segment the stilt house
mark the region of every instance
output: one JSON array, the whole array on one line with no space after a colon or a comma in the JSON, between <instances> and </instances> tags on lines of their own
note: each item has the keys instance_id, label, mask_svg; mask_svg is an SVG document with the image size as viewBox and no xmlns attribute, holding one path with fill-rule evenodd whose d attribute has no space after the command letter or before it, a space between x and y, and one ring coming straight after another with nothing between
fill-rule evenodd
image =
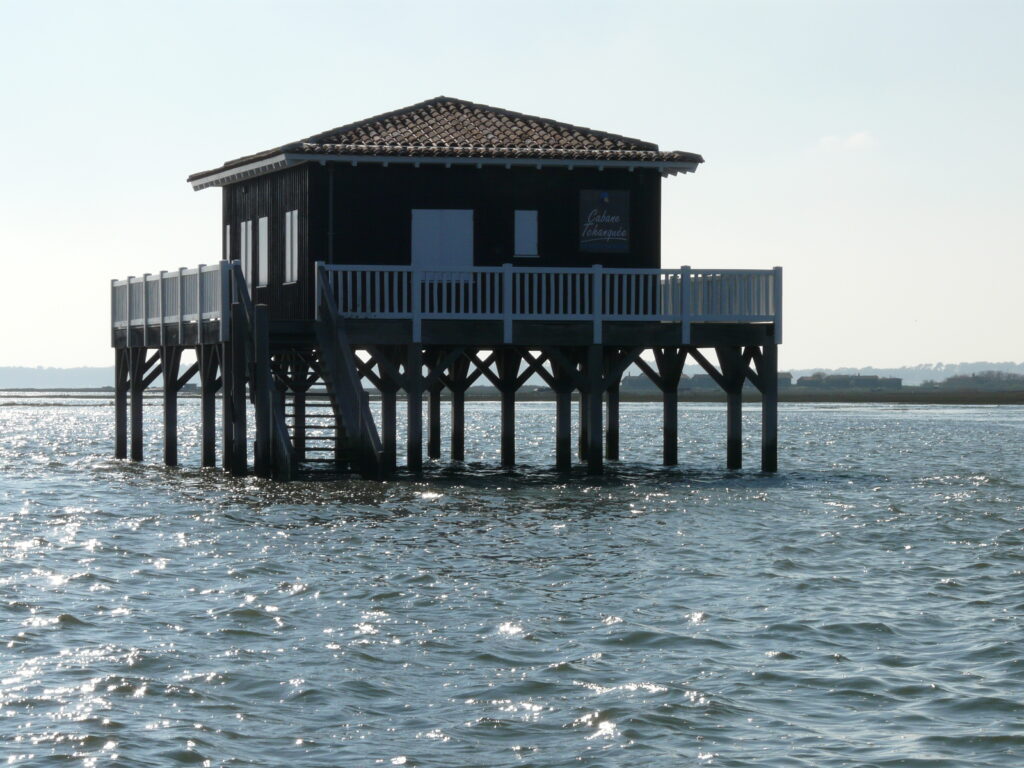
<instances>
[{"instance_id":1,"label":"stilt house","mask_svg":"<svg viewBox=\"0 0 1024 768\"><path fill-rule=\"evenodd\" d=\"M237 473L246 471L246 399L256 406L256 472L287 477L319 450L337 464L382 477L397 467L396 398L404 390L408 405L406 466L413 471L422 466L422 394L430 394L428 456L440 457L440 395L452 391L452 460L464 459L464 393L481 376L498 387L503 401L502 463L514 463L514 393L532 375L540 376L556 391L556 464L571 466L569 404L574 390L580 393L580 457L593 472L618 455L618 382L626 368L636 363L665 392L665 463L677 462L676 392L684 360L690 354L727 392L729 418L728 464L740 465L739 391L748 380L764 392L763 468L774 471L776 346L781 340L781 270L661 269L661 179L695 171L704 159L690 152L664 151L649 142L442 96L234 160L188 177L194 189L223 188L222 262L119 281L112 284L112 340L117 353L117 456L128 456L128 400L132 400L132 457L141 458L141 392L161 372L165 379L166 462L176 463L176 391L196 372L201 376L204 420L203 464L215 464L214 393L223 392L223 464ZM310 430L306 392L323 384L330 401L330 446L314 446ZM179 369L181 350L195 347L199 362L183 374ZM379 418L368 405L365 383L382 396ZM714 347L717 367L699 350ZM654 364L641 354L654 350Z\"/></svg>"}]
</instances>

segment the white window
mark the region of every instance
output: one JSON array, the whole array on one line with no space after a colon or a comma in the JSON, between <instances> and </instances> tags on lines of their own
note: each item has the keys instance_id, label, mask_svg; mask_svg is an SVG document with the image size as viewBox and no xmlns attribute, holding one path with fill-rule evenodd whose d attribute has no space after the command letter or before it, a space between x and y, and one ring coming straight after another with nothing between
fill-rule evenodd
<instances>
[{"instance_id":1,"label":"white window","mask_svg":"<svg viewBox=\"0 0 1024 768\"><path fill-rule=\"evenodd\" d=\"M412 247L411 260L413 268L442 271L456 271L473 266L473 209L412 209Z\"/></svg>"},{"instance_id":2,"label":"white window","mask_svg":"<svg viewBox=\"0 0 1024 768\"><path fill-rule=\"evenodd\" d=\"M230 260L231 256L231 225L225 225L224 246L224 254L223 258L226 260Z\"/></svg>"},{"instance_id":3,"label":"white window","mask_svg":"<svg viewBox=\"0 0 1024 768\"><path fill-rule=\"evenodd\" d=\"M298 236L298 209L289 211L285 213L285 283L297 282L299 277Z\"/></svg>"},{"instance_id":4,"label":"white window","mask_svg":"<svg viewBox=\"0 0 1024 768\"><path fill-rule=\"evenodd\" d=\"M248 285L251 286L253 279L253 261L252 238L252 221L243 221L240 226L240 258L242 271Z\"/></svg>"},{"instance_id":5,"label":"white window","mask_svg":"<svg viewBox=\"0 0 1024 768\"><path fill-rule=\"evenodd\" d=\"M260 217L258 224L258 271L255 282L260 287L264 287L268 285L269 273L269 226L267 217Z\"/></svg>"},{"instance_id":6,"label":"white window","mask_svg":"<svg viewBox=\"0 0 1024 768\"><path fill-rule=\"evenodd\" d=\"M534 210L515 210L515 230L514 253L515 257L538 257L538 212Z\"/></svg>"}]
</instances>

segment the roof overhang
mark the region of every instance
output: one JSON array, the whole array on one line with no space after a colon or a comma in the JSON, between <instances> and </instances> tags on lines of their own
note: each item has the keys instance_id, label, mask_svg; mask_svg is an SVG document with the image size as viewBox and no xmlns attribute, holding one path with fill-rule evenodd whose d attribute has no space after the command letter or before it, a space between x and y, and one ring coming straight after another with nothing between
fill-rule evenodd
<instances>
[{"instance_id":1,"label":"roof overhang","mask_svg":"<svg viewBox=\"0 0 1024 768\"><path fill-rule=\"evenodd\" d=\"M538 169L553 167L572 169L577 168L615 169L632 171L640 169L656 170L663 176L694 172L699 164L695 161L679 161L671 162L659 161L503 158L435 157L326 154L282 152L259 160L192 178L190 182L196 191L210 187L226 185L304 163L344 163L355 167L361 164L390 165L428 165L488 167L530 167Z\"/></svg>"}]
</instances>

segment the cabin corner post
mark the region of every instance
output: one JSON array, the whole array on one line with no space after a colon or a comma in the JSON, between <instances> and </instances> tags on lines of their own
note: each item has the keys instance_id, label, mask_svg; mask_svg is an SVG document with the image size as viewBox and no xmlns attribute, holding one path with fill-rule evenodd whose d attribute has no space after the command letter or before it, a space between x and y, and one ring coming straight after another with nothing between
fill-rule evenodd
<instances>
[{"instance_id":1,"label":"cabin corner post","mask_svg":"<svg viewBox=\"0 0 1024 768\"><path fill-rule=\"evenodd\" d=\"M773 473L778 471L778 345L774 343L766 343L762 349L759 374L762 390L762 447L761 468L763 472Z\"/></svg>"},{"instance_id":2,"label":"cabin corner post","mask_svg":"<svg viewBox=\"0 0 1024 768\"><path fill-rule=\"evenodd\" d=\"M130 384L130 351L126 348L115 349L115 388L114 399L115 421L115 459L126 459L128 455L128 396Z\"/></svg>"}]
</instances>

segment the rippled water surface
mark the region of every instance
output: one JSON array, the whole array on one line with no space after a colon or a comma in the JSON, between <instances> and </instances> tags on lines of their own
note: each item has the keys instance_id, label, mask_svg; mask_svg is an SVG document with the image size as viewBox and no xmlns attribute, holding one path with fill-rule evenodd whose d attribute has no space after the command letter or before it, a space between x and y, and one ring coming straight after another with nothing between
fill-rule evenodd
<instances>
[{"instance_id":1,"label":"rippled water surface","mask_svg":"<svg viewBox=\"0 0 1024 768\"><path fill-rule=\"evenodd\" d=\"M684 405L679 469L659 468L659 405L623 404L622 457L602 479L554 474L551 405L519 406L520 468L512 474L497 469L496 403L470 404L466 468L431 465L424 476L377 484L351 479L276 484L197 469L196 402L182 405L182 469L159 467L159 407L147 407L149 465L112 460L110 400L0 397L0 756L12 765L495 766L1024 766L1024 466L1024 408L1008 407L782 406L780 474L724 471L724 407ZM746 424L748 463L756 465L757 417Z\"/></svg>"}]
</instances>

